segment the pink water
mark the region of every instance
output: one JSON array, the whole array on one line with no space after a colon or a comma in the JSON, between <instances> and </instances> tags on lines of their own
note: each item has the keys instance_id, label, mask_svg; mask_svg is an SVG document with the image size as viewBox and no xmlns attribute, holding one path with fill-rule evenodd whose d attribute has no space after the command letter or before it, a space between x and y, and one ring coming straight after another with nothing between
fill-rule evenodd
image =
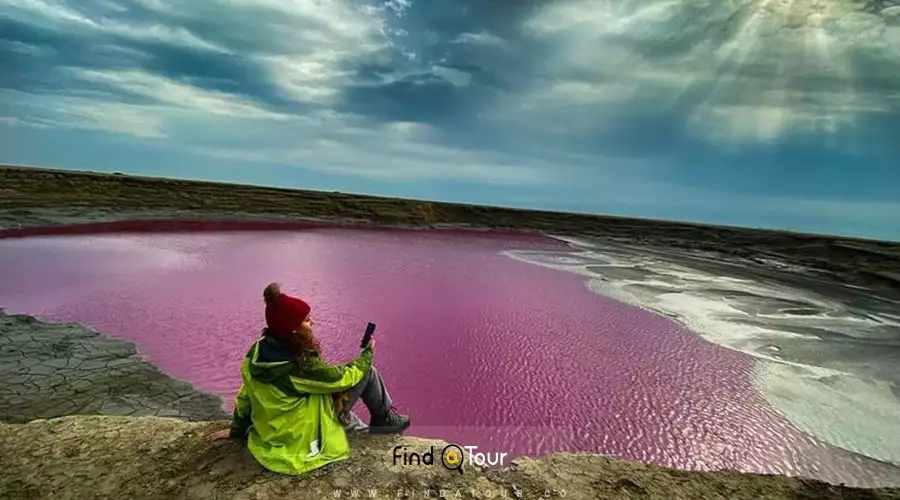
<instances>
[{"instance_id":1,"label":"pink water","mask_svg":"<svg viewBox=\"0 0 900 500\"><path fill-rule=\"evenodd\" d=\"M567 250L567 245L548 238L452 232L390 231L315 228L299 231L88 235L0 240L0 306L12 313L30 313L44 320L80 322L114 337L135 341L144 357L172 376L192 382L198 389L221 395L229 412L240 381L239 368L243 356L263 325L261 290L269 281L281 281L286 291L311 301L325 356L335 362L352 359L367 321L378 323L375 361L398 407L414 419L409 434L432 437L517 456L560 451L591 451L686 469L734 469L756 472L796 474L851 484L900 484L898 469L822 444L802 433L768 407L752 383L753 361L745 355L715 346L664 318L589 292L580 277L528 264L503 256L503 250Z\"/></svg>"}]
</instances>

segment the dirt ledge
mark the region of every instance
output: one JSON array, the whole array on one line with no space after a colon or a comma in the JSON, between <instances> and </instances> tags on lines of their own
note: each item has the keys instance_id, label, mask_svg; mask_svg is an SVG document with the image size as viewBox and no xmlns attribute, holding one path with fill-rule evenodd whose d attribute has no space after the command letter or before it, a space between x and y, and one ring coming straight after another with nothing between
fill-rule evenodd
<instances>
[{"instance_id":1,"label":"dirt ledge","mask_svg":"<svg viewBox=\"0 0 900 500\"><path fill-rule=\"evenodd\" d=\"M500 469L469 467L462 475L439 466L414 466L392 465L392 449L399 444L413 451L426 451L430 445L440 450L444 442L410 437L374 436L353 437L353 458L302 476L285 476L266 471L237 443L226 441L210 443L205 438L211 432L228 427L228 421L190 422L174 418L111 416L69 416L20 424L0 424L0 499L190 499L299 499L356 498L442 498L473 498L670 499L840 499L900 499L900 489L857 489L779 476L748 475L736 472L684 472L589 454L556 453L536 458L520 458Z\"/></svg>"}]
</instances>

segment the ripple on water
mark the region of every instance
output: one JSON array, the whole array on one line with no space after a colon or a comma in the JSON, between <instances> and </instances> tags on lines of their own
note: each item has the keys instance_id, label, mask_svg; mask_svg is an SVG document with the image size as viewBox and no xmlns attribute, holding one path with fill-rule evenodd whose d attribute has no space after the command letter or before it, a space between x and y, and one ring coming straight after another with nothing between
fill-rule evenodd
<instances>
[{"instance_id":1,"label":"ripple on water","mask_svg":"<svg viewBox=\"0 0 900 500\"><path fill-rule=\"evenodd\" d=\"M828 443L876 458L900 463L900 442L883 438L900 432L895 414L900 413L900 403L890 382L900 380L900 371L892 360L896 355L896 339L900 338L900 326L887 311L892 309L886 298L853 295L838 300L772 280L771 272L746 271L747 276L766 274L766 280L726 277L718 273L660 259L658 255L645 255L639 250L608 249L606 245L580 241L573 251L582 259L603 258L609 261L607 266L558 265L531 258L534 254L509 253L512 258L586 277L591 290L677 319L713 342L756 357L758 368L767 368L749 375L780 415L786 415L795 426L791 432L805 431ZM837 470L841 467L817 463L800 448L790 447L778 470L791 470L790 464L802 474L835 478L858 474L870 480L896 482L896 467L838 450L821 447L821 441L800 439L820 455L835 454L844 456L843 462L850 472ZM646 272L637 275L629 271L637 267Z\"/></svg>"},{"instance_id":2,"label":"ripple on water","mask_svg":"<svg viewBox=\"0 0 900 500\"><path fill-rule=\"evenodd\" d=\"M378 323L376 362L398 406L413 415L412 434L436 437L516 456L559 451L590 451L682 468L731 468L754 472L806 474L850 484L899 483L897 473L809 439L771 409L753 385L755 362L744 354L709 343L670 320L585 290L585 275L557 272L566 266L609 265L611 260L578 254L565 259L566 246L548 239L474 234L319 229L300 232L205 234L170 234L118 236L116 265L106 267L108 251L84 241L100 237L38 238L0 242L0 274L11 277L0 283L0 300L10 311L35 313L44 318L80 322L112 335L137 342L142 354L170 374L223 396L227 412L240 382L239 363L263 325L260 292L273 279L312 302L326 359L342 362L351 358L367 321ZM543 268L508 257L510 251L550 252ZM58 288L51 266L70 278L81 269L93 269Z\"/></svg>"}]
</instances>

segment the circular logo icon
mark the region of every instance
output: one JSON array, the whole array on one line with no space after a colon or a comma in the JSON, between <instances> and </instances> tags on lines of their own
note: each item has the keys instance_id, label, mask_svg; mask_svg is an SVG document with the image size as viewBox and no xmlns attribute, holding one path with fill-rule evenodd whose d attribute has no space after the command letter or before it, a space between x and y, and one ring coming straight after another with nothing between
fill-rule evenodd
<instances>
[{"instance_id":1,"label":"circular logo icon","mask_svg":"<svg viewBox=\"0 0 900 500\"><path fill-rule=\"evenodd\" d=\"M448 444L443 450L441 456L442 465L449 470L458 470L461 475L463 473L462 469L463 453L461 447L454 444Z\"/></svg>"}]
</instances>

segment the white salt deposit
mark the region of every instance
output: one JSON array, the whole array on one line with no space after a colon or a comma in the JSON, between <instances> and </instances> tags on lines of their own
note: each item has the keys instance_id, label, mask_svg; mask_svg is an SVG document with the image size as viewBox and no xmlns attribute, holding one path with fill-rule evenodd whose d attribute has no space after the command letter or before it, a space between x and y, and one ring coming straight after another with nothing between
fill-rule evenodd
<instances>
[{"instance_id":1,"label":"white salt deposit","mask_svg":"<svg viewBox=\"0 0 900 500\"><path fill-rule=\"evenodd\" d=\"M667 260L658 253L615 245L603 245L572 237L557 237L573 246L570 259L564 259L555 251L552 258L537 252L505 252L511 258L587 277L586 286L593 292L675 319L710 342L745 353L759 360L756 383L772 406L799 428L827 443L877 459L900 465L900 400L891 390L891 381L854 373L852 364L809 356L787 361L781 343L822 345L823 339L816 331L840 334L846 339L881 338L887 329L895 336L900 332L900 315L853 310L842 303L809 290L742 277L724 276ZM765 265L782 270L799 271L803 268L768 259ZM640 274L616 272L625 269L645 270L646 277L624 279L616 276ZM796 314L798 307L811 314Z\"/></svg>"}]
</instances>

